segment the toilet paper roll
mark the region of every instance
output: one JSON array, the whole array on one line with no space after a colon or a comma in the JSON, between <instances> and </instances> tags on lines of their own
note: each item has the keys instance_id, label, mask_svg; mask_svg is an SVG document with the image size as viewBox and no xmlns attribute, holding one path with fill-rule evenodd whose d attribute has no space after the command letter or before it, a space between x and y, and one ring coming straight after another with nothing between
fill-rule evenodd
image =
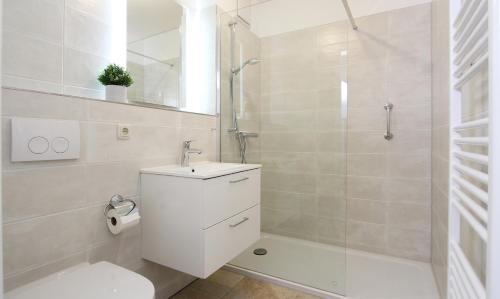
<instances>
[{"instance_id":1,"label":"toilet paper roll","mask_svg":"<svg viewBox=\"0 0 500 299\"><path fill-rule=\"evenodd\" d=\"M135 208L129 215L123 216L119 215L116 210L110 210L108 213L107 224L110 231L115 235L116 235L138 224L140 219L139 211Z\"/></svg>"}]
</instances>

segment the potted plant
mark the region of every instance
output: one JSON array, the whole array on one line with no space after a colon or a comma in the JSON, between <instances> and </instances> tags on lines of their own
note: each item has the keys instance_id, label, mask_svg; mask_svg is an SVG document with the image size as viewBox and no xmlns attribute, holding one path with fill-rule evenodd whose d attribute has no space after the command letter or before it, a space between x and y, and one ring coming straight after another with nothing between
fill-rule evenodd
<instances>
[{"instance_id":1,"label":"potted plant","mask_svg":"<svg viewBox=\"0 0 500 299\"><path fill-rule=\"evenodd\" d=\"M106 90L106 100L116 101L117 102L127 102L127 87L133 84L133 80L128 72L122 67L116 64L109 64L103 71L99 76L98 79L105 86Z\"/></svg>"}]
</instances>

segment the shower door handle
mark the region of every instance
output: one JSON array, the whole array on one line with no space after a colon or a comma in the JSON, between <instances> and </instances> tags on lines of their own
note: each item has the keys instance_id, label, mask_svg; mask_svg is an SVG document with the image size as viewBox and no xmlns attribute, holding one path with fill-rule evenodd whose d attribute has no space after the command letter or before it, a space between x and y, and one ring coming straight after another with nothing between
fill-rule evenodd
<instances>
[{"instance_id":1,"label":"shower door handle","mask_svg":"<svg viewBox=\"0 0 500 299\"><path fill-rule=\"evenodd\" d=\"M391 112L393 108L394 107L392 103L389 102L383 106L386 111L386 116L387 120L386 133L384 134L384 138L387 140L391 140L393 137L393 135L391 131Z\"/></svg>"}]
</instances>

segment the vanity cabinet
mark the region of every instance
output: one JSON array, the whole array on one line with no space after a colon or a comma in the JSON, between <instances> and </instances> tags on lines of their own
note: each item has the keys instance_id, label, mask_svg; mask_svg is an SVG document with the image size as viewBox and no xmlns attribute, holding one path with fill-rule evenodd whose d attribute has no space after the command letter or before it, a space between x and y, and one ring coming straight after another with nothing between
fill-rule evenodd
<instances>
[{"instance_id":1,"label":"vanity cabinet","mask_svg":"<svg viewBox=\"0 0 500 299\"><path fill-rule=\"evenodd\" d=\"M197 277L206 278L250 246L260 238L260 204L261 174L260 165L249 166L236 168L234 173L220 175L218 171L208 171L199 177L193 177L187 172L182 174L156 168L143 170L141 174L142 248L143 258ZM196 172L195 166L192 173Z\"/></svg>"}]
</instances>

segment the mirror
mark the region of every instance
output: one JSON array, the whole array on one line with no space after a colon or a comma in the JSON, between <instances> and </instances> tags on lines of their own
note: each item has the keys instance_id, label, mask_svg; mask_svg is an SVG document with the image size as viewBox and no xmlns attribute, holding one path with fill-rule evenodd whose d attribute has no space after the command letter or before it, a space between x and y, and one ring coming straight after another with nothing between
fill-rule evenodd
<instances>
[{"instance_id":1,"label":"mirror","mask_svg":"<svg viewBox=\"0 0 500 299\"><path fill-rule=\"evenodd\" d=\"M134 84L128 88L128 101L179 108L181 68L181 44L182 40L181 33L183 10L181 6L174 1L156 0L128 0L127 31L127 69L134 80Z\"/></svg>"},{"instance_id":2,"label":"mirror","mask_svg":"<svg viewBox=\"0 0 500 299\"><path fill-rule=\"evenodd\" d=\"M208 114L216 114L216 8L214 2L193 0L129 0L125 1L109 0L52 1L51 3L30 1L7 1L4 6L3 51L3 87L22 89L138 105ZM128 70L133 82L127 89L113 86L115 82L131 82L128 80L114 81L108 76L104 83L113 88L106 88L98 77L109 64L115 64Z\"/></svg>"}]
</instances>

